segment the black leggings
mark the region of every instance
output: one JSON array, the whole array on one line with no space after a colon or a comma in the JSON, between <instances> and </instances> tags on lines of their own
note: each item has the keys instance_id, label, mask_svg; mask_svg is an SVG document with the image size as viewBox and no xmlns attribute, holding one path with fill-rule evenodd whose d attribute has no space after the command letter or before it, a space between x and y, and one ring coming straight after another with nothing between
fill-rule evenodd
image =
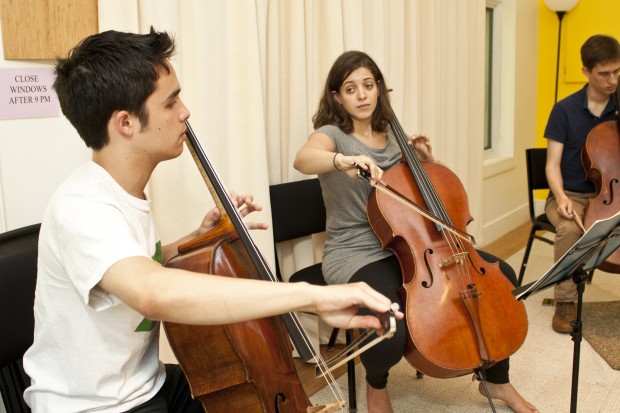
<instances>
[{"instance_id":1,"label":"black leggings","mask_svg":"<svg viewBox=\"0 0 620 413\"><path fill-rule=\"evenodd\" d=\"M173 364L166 364L166 379L164 384L158 393L150 400L126 412L127 413L205 413L201 403L197 400L193 399L190 392L189 385L183 372L179 365Z\"/></svg>"},{"instance_id":2,"label":"black leggings","mask_svg":"<svg viewBox=\"0 0 620 413\"><path fill-rule=\"evenodd\" d=\"M404 320L397 320L397 327L395 335L391 339L383 341L361 354L360 358L366 370L366 379L369 385L374 388L381 389L386 387L390 368L399 362L404 353L407 330ZM399 303L403 307L397 292L402 286L402 277L399 263L395 256L391 256L382 260L367 265L356 272L349 282L365 282L373 288L387 297L393 302ZM489 382L497 384L504 384L509 382L509 359L505 359L486 369L486 377ZM491 262L499 262L500 269L512 283L516 286L516 275L513 269L504 261L488 253L478 250L479 255L485 260ZM362 309L359 313L368 313L367 309Z\"/></svg>"}]
</instances>

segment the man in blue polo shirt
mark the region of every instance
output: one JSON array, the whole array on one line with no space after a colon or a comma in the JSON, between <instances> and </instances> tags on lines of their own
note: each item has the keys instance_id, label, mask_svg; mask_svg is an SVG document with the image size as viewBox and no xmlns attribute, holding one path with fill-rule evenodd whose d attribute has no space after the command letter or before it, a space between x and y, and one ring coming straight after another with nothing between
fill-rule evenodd
<instances>
[{"instance_id":1,"label":"man in blue polo shirt","mask_svg":"<svg viewBox=\"0 0 620 413\"><path fill-rule=\"evenodd\" d=\"M615 38L604 35L593 35L581 47L582 73L588 78L588 83L581 89L555 104L548 120L544 135L547 139L547 153L546 174L551 190L545 206L545 211L550 221L556 228L556 237L554 247L554 260L561 258L567 250L576 243L583 233L578 225L577 218L582 222L589 197L595 196L595 186L587 179L585 170L581 161L581 150L591 129L599 123L618 118L618 104L615 94L620 73L620 44ZM577 312L575 303L577 299L576 285L569 280L554 287L555 312L552 322L553 329L560 333L568 333L572 331L571 321L576 319Z\"/></svg>"}]
</instances>

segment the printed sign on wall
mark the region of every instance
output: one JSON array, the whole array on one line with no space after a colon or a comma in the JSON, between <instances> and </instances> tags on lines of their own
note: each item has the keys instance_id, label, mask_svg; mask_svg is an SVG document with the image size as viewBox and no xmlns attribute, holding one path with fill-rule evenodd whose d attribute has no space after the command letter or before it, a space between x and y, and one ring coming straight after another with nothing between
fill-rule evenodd
<instances>
[{"instance_id":1,"label":"printed sign on wall","mask_svg":"<svg viewBox=\"0 0 620 413\"><path fill-rule=\"evenodd\" d=\"M59 105L57 96L52 87L55 77L53 68L0 68L0 119L38 118L43 117L59 117Z\"/></svg>"}]
</instances>

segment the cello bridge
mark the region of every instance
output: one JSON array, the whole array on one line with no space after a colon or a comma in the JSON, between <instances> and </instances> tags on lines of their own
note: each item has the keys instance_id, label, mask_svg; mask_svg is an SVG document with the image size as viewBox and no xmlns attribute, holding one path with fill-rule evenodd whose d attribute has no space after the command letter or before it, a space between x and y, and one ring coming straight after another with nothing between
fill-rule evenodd
<instances>
[{"instance_id":1,"label":"cello bridge","mask_svg":"<svg viewBox=\"0 0 620 413\"><path fill-rule=\"evenodd\" d=\"M443 268L453 264L463 265L465 262L465 257L469 254L467 252L463 252L452 255L443 261L438 267Z\"/></svg>"}]
</instances>

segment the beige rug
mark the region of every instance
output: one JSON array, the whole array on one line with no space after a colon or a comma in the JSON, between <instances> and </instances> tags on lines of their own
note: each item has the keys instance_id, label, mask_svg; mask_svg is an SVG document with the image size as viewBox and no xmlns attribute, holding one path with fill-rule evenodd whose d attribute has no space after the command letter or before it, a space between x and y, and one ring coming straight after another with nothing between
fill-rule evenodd
<instances>
[{"instance_id":1,"label":"beige rug","mask_svg":"<svg viewBox=\"0 0 620 413\"><path fill-rule=\"evenodd\" d=\"M550 327L554 307L542 306L542 299L553 297L552 290L545 290L529 297L524 301L528 314L529 328L527 337L521 349L511 357L511 381L524 397L537 406L541 413L570 412L574 342L569 335L556 334ZM395 412L400 413L420 412L425 413L470 413L491 411L486 399L477 392L477 384L468 377L449 379L415 378L415 370L403 360L392 369L388 386ZM620 412L620 371L612 369L602 357L594 350L587 340L581 340L577 409L578 413L605 413ZM620 276L597 272L591 285L586 286L584 302L602 302L620 301ZM545 273L552 264L552 247L535 241L524 283L533 282ZM358 412L366 412L364 370L359 364L356 373ZM325 403L334 399L327 388L310 397L313 403ZM521 251L507 261L515 268L519 268L522 255ZM342 375L338 382L345 395L347 394L347 377ZM512 411L500 402L495 402L497 413Z\"/></svg>"}]
</instances>

